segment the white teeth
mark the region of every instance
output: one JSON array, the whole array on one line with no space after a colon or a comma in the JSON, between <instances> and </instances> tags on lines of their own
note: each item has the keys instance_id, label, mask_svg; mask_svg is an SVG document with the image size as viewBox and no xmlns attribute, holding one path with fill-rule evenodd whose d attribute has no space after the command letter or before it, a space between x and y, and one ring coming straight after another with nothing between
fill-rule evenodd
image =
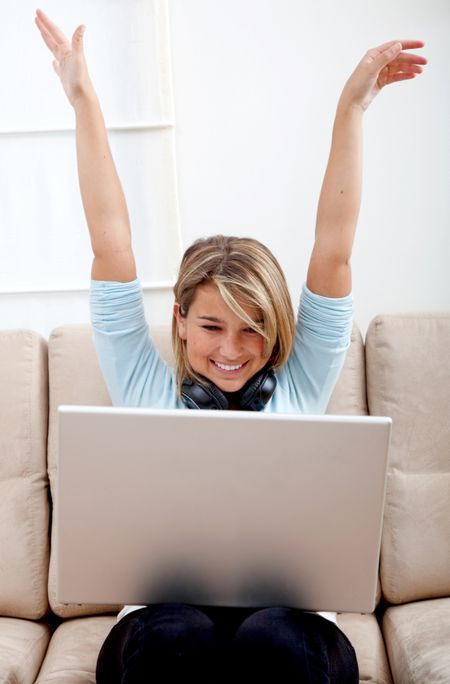
<instances>
[{"instance_id":1,"label":"white teeth","mask_svg":"<svg viewBox=\"0 0 450 684\"><path fill-rule=\"evenodd\" d=\"M233 371L238 369L242 367L243 364L237 365L227 365L216 362L214 362L218 367L226 371Z\"/></svg>"}]
</instances>

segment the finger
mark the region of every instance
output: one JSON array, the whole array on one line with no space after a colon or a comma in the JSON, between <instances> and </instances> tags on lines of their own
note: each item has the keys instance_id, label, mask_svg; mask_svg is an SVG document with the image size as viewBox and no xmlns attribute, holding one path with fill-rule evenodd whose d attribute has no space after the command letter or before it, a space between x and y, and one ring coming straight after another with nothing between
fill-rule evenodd
<instances>
[{"instance_id":1,"label":"finger","mask_svg":"<svg viewBox=\"0 0 450 684\"><path fill-rule=\"evenodd\" d=\"M52 64L55 71L59 78L60 77L61 77L59 64L57 60L54 60Z\"/></svg>"},{"instance_id":2,"label":"finger","mask_svg":"<svg viewBox=\"0 0 450 684\"><path fill-rule=\"evenodd\" d=\"M83 52L83 39L86 28L84 25L79 25L75 31L72 38L72 47L75 52Z\"/></svg>"},{"instance_id":3,"label":"finger","mask_svg":"<svg viewBox=\"0 0 450 684\"><path fill-rule=\"evenodd\" d=\"M415 78L415 74L413 73L404 73L400 72L392 75L385 81L384 85L388 85L392 83L404 80L409 80Z\"/></svg>"},{"instance_id":4,"label":"finger","mask_svg":"<svg viewBox=\"0 0 450 684\"><path fill-rule=\"evenodd\" d=\"M45 28L41 21L36 17L35 22L41 34L43 39L47 46L56 57L56 53L58 45L57 43L51 35Z\"/></svg>"},{"instance_id":5,"label":"finger","mask_svg":"<svg viewBox=\"0 0 450 684\"><path fill-rule=\"evenodd\" d=\"M394 60L400 60L406 63L414 63L424 65L428 63L426 58L420 55L403 52L401 50L420 47L424 46L424 42L417 40L400 40L398 41L390 41L368 51L366 57L368 61L373 63L376 67L381 68L386 64Z\"/></svg>"},{"instance_id":6,"label":"finger","mask_svg":"<svg viewBox=\"0 0 450 684\"><path fill-rule=\"evenodd\" d=\"M36 10L37 17L45 28L46 30L53 38L57 43L68 43L68 39L58 27L46 16L41 9Z\"/></svg>"},{"instance_id":7,"label":"finger","mask_svg":"<svg viewBox=\"0 0 450 684\"><path fill-rule=\"evenodd\" d=\"M403 50L420 48L425 45L424 41L418 40L402 40L398 39L398 40L389 41L385 43L374 48L376 51L382 52L391 45L397 42L400 42Z\"/></svg>"},{"instance_id":8,"label":"finger","mask_svg":"<svg viewBox=\"0 0 450 684\"><path fill-rule=\"evenodd\" d=\"M410 53L401 52L397 59L405 63L411 63L420 64L424 65L428 63L428 60L423 56Z\"/></svg>"},{"instance_id":9,"label":"finger","mask_svg":"<svg viewBox=\"0 0 450 684\"><path fill-rule=\"evenodd\" d=\"M386 42L368 51L370 52L374 52L381 53L385 51L397 43L401 43L402 45L401 41L397 40L393 40Z\"/></svg>"},{"instance_id":10,"label":"finger","mask_svg":"<svg viewBox=\"0 0 450 684\"><path fill-rule=\"evenodd\" d=\"M395 82L413 79L423 71L421 67L417 67L414 65L403 68L395 69L390 65L387 65L381 72L378 79L378 84L380 88Z\"/></svg>"},{"instance_id":11,"label":"finger","mask_svg":"<svg viewBox=\"0 0 450 684\"><path fill-rule=\"evenodd\" d=\"M378 72L389 63L396 59L400 53L402 48L400 41L392 41L376 48L374 48L368 51L365 58L370 66L372 71Z\"/></svg>"},{"instance_id":12,"label":"finger","mask_svg":"<svg viewBox=\"0 0 450 684\"><path fill-rule=\"evenodd\" d=\"M405 73L410 73L419 74L423 72L423 67L419 65L413 64L409 65L402 65L399 70L400 72Z\"/></svg>"},{"instance_id":13,"label":"finger","mask_svg":"<svg viewBox=\"0 0 450 684\"><path fill-rule=\"evenodd\" d=\"M413 72L418 74L423 72L423 66L415 64L411 64L400 62L395 61L389 64L389 68L392 73L398 72Z\"/></svg>"},{"instance_id":14,"label":"finger","mask_svg":"<svg viewBox=\"0 0 450 684\"><path fill-rule=\"evenodd\" d=\"M414 49L423 47L425 45L424 41L418 40L401 40L402 45L402 49Z\"/></svg>"},{"instance_id":15,"label":"finger","mask_svg":"<svg viewBox=\"0 0 450 684\"><path fill-rule=\"evenodd\" d=\"M40 30L43 39L46 44L58 62L65 56L70 53L70 47L67 43L61 44L57 43L45 28L37 26Z\"/></svg>"}]
</instances>

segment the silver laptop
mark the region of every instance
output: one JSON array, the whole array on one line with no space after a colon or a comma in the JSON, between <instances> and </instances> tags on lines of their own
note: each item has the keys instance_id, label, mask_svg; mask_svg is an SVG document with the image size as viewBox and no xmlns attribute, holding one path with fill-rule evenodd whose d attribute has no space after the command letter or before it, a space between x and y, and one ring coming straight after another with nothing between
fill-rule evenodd
<instances>
[{"instance_id":1,"label":"silver laptop","mask_svg":"<svg viewBox=\"0 0 450 684\"><path fill-rule=\"evenodd\" d=\"M60 406L59 411L59 446L57 528L57 598L63 602L119 604L146 604L168 601L224 606L256 606L285 605L315 611L373 612L375 603L391 419L380 417L321 416L225 411L159 410L72 406Z\"/></svg>"}]
</instances>

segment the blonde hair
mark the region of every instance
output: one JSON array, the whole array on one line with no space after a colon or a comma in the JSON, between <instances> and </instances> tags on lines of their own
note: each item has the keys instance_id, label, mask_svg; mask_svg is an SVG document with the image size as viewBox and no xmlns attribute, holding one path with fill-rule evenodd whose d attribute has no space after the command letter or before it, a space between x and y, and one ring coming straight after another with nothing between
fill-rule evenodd
<instances>
[{"instance_id":1,"label":"blonde hair","mask_svg":"<svg viewBox=\"0 0 450 684\"><path fill-rule=\"evenodd\" d=\"M212 283L216 285L225 302L236 315L264 338L264 352L271 368L276 369L282 366L286 361L292 348L295 327L293 307L284 275L279 263L267 247L255 239L218 235L197 240L187 249L182 259L177 282L174 287L174 295L181 315L186 316L196 293L196 288L203 283ZM179 393L183 381L188 377L197 382L205 382L192 368L187 357L186 341L179 337L175 315L172 322L172 341L176 364L177 384ZM260 310L262 315L262 324L256 323L246 313L240 304Z\"/></svg>"}]
</instances>

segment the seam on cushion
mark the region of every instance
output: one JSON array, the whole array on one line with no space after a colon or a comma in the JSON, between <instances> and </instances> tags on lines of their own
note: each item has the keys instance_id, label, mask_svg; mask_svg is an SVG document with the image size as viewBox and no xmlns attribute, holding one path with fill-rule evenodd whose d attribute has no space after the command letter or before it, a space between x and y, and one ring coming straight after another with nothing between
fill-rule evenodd
<instances>
[{"instance_id":1,"label":"seam on cushion","mask_svg":"<svg viewBox=\"0 0 450 684\"><path fill-rule=\"evenodd\" d=\"M30 545L33 558L40 561L39 568L37 562L33 563L31 575L33 590L33 597L32 601L35 609L37 611L42 591L40 578L44 569L42 566L43 562L42 551L42 543L38 544L37 533L38 535L37 522L37 515L36 506L41 510L42 503L36 501L36 496L32 495L29 501L29 507L31 514L30 527L32 536ZM35 449L39 449L38 438L40 435L35 434L36 425L32 415L33 397L36 396L37 384L40 378L40 372L33 373L33 363L35 364L38 371L40 371L41 351L40 347L41 341L30 339L32 343L31 349L32 357L29 403L30 449L30 461ZM44 584L44 594L46 594L46 581ZM38 498L43 499L43 491ZM43 475L39 472L40 480Z\"/></svg>"},{"instance_id":2,"label":"seam on cushion","mask_svg":"<svg viewBox=\"0 0 450 684\"><path fill-rule=\"evenodd\" d=\"M26 545L33 561L29 566L29 573L32 595L25 600L24 606L28 616L30 610L33 617L42 616L42 610L38 610L42 592L46 595L46 590L42 591L40 578L43 570L42 564L35 561L41 560L42 546L39 539L39 548L37 548L36 506L35 497L33 493L34 486L33 478L41 472L36 468L33 472L32 462L35 446L35 434L32 416L33 398L37 380L34 377L39 374L33 372L34 366L39 367L40 358L40 338L36 341L35 334L25 330L25 339L27 343L27 352L25 358L28 373L30 377L28 383L28 393L24 419L27 427L28 437L25 449L22 479L26 481L26 494L25 502L27 517L26 523L27 537Z\"/></svg>"}]
</instances>

